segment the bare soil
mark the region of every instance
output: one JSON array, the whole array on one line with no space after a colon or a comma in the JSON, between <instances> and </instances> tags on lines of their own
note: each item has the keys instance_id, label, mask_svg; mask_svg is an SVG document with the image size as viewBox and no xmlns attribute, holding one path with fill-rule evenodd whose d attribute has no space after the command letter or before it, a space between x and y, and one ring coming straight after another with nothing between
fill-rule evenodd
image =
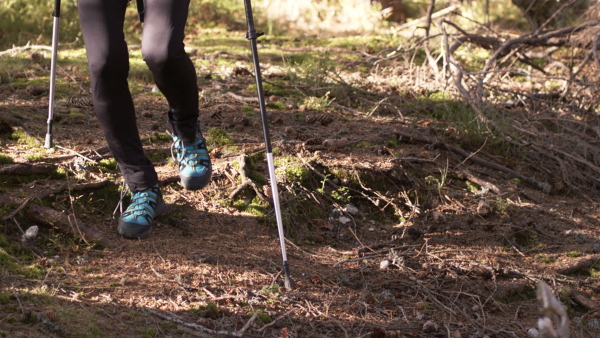
<instances>
[{"instance_id":1,"label":"bare soil","mask_svg":"<svg viewBox=\"0 0 600 338\"><path fill-rule=\"evenodd\" d=\"M71 216L104 238L104 243L87 242L59 227L41 223L38 238L19 245L23 231L35 224L22 212L3 220L3 236L26 257L2 258L41 267L41 275L27 277L3 267L1 271L0 334L9 337L170 337L243 335L253 337L524 337L540 315L534 289L540 280L548 283L566 306L572 321L571 337L598 337L599 282L597 275L600 244L598 233L600 211L595 199L564 190L559 194L546 194L501 171L483 167L442 148L397 138L398 132L433 138L440 136L428 118L391 111L366 116L335 107L327 112L335 120L326 125L306 122L305 117L316 112L307 111L283 97L268 95L267 101L289 104L286 109L270 112L269 119L277 158L286 157L305 170L300 181L280 175L279 186L287 238L287 249L295 290L284 289L279 241L270 206L264 215L234 207L256 199L256 193L248 187L230 201L229 196L239 185L239 154L247 154L252 179L261 187L267 175L259 114L244 114L241 107L257 105L243 89L255 79L242 71L230 80L202 79L206 95L202 102L201 127L205 133L212 128L224 129L235 143L213 147L214 178L204 191L184 191L176 181L177 167L168 160L169 143L155 137L165 131L165 99L147 92L135 95L140 133L150 154L165 155L154 157L169 211L157 219L152 236L144 241L120 239L112 213L118 199L119 171L97 167L81 168L81 154L96 161L107 156L101 131L91 108L80 108L81 114L69 114L66 100L60 100L54 131L57 146L52 154L24 144L3 135L0 149L19 163L51 163L67 170L67 179L54 179L47 175L1 175L2 193L21 198L43 194L68 182L70 186L109 181L102 189L65 190L35 202ZM0 114L6 123L38 137L45 134L48 95L32 96L24 88L0 92ZM529 174L535 170L479 151L477 155ZM466 171L498 189L490 192L460 176ZM3 218L18 206L4 206ZM42 158L27 156L38 152Z\"/></svg>"}]
</instances>

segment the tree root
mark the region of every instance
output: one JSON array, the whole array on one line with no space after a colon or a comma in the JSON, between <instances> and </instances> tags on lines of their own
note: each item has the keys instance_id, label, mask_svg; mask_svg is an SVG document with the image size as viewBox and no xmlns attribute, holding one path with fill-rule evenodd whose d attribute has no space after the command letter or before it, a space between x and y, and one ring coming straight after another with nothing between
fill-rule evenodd
<instances>
[{"instance_id":1,"label":"tree root","mask_svg":"<svg viewBox=\"0 0 600 338\"><path fill-rule=\"evenodd\" d=\"M273 201L264 194L258 187L255 182L246 175L246 156L247 155L243 154L238 156L239 169L237 170L242 180L241 184L239 184L229 196L228 199L231 200L247 187L251 187L259 198L263 201L268 203L272 205Z\"/></svg>"}]
</instances>

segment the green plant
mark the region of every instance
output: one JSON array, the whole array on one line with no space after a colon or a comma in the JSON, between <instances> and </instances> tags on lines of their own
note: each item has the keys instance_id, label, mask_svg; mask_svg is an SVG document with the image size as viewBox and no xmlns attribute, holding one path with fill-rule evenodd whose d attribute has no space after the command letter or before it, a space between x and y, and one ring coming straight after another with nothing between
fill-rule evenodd
<instances>
[{"instance_id":1,"label":"green plant","mask_svg":"<svg viewBox=\"0 0 600 338\"><path fill-rule=\"evenodd\" d=\"M310 96L304 99L303 104L301 105L304 109L317 111L320 112L325 111L329 109L331 104L336 98L331 99L329 98L330 92L328 91L321 97Z\"/></svg>"},{"instance_id":2,"label":"green plant","mask_svg":"<svg viewBox=\"0 0 600 338\"><path fill-rule=\"evenodd\" d=\"M271 284L271 285L264 286L260 291L266 294L275 294L279 293L279 285L275 284Z\"/></svg>"}]
</instances>

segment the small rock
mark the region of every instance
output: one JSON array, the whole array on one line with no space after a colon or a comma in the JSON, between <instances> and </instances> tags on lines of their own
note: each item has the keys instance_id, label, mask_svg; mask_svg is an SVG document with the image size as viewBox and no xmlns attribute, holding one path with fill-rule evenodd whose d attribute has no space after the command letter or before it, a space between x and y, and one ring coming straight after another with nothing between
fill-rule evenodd
<instances>
[{"instance_id":1,"label":"small rock","mask_svg":"<svg viewBox=\"0 0 600 338\"><path fill-rule=\"evenodd\" d=\"M352 205L347 205L344 209L347 213L351 215L355 215L358 214L359 211L358 208Z\"/></svg>"},{"instance_id":2,"label":"small rock","mask_svg":"<svg viewBox=\"0 0 600 338\"><path fill-rule=\"evenodd\" d=\"M44 54L35 52L31 54L31 59L35 61L45 60L44 59Z\"/></svg>"},{"instance_id":3,"label":"small rock","mask_svg":"<svg viewBox=\"0 0 600 338\"><path fill-rule=\"evenodd\" d=\"M597 318L592 318L586 325L589 330L594 332L599 330L600 328L600 323Z\"/></svg>"},{"instance_id":4,"label":"small rock","mask_svg":"<svg viewBox=\"0 0 600 338\"><path fill-rule=\"evenodd\" d=\"M34 226L29 227L22 236L22 242L26 242L34 239L37 237L39 230L38 226L34 225Z\"/></svg>"},{"instance_id":5,"label":"small rock","mask_svg":"<svg viewBox=\"0 0 600 338\"><path fill-rule=\"evenodd\" d=\"M491 208L489 204L484 200L483 199L479 201L477 208L477 213L482 216L486 216L490 214L491 212Z\"/></svg>"},{"instance_id":6,"label":"small rock","mask_svg":"<svg viewBox=\"0 0 600 338\"><path fill-rule=\"evenodd\" d=\"M441 212L437 211L433 211L432 216L434 222L437 223L445 223L446 221L446 216Z\"/></svg>"},{"instance_id":7,"label":"small rock","mask_svg":"<svg viewBox=\"0 0 600 338\"><path fill-rule=\"evenodd\" d=\"M412 238L414 240L416 240L422 236L423 234L420 230L416 229L413 227L409 227L406 232L408 236Z\"/></svg>"},{"instance_id":8,"label":"small rock","mask_svg":"<svg viewBox=\"0 0 600 338\"><path fill-rule=\"evenodd\" d=\"M534 338L539 337L539 333L537 329L535 328L530 328L529 330L528 328L527 335L530 337Z\"/></svg>"},{"instance_id":9,"label":"small rock","mask_svg":"<svg viewBox=\"0 0 600 338\"><path fill-rule=\"evenodd\" d=\"M423 332L428 333L433 333L437 332L439 328L438 324L431 320L429 320L425 322L423 326Z\"/></svg>"},{"instance_id":10,"label":"small rock","mask_svg":"<svg viewBox=\"0 0 600 338\"><path fill-rule=\"evenodd\" d=\"M30 85L26 87L26 91L29 95L34 96L39 96L43 95L47 90L43 87L34 85Z\"/></svg>"},{"instance_id":11,"label":"small rock","mask_svg":"<svg viewBox=\"0 0 600 338\"><path fill-rule=\"evenodd\" d=\"M457 330L456 329L453 333L452 331L451 337L454 338L462 338L462 337L461 333Z\"/></svg>"},{"instance_id":12,"label":"small rock","mask_svg":"<svg viewBox=\"0 0 600 338\"><path fill-rule=\"evenodd\" d=\"M160 92L159 88L155 85L154 85L151 90L152 93L160 93Z\"/></svg>"},{"instance_id":13,"label":"small rock","mask_svg":"<svg viewBox=\"0 0 600 338\"><path fill-rule=\"evenodd\" d=\"M594 243L592 247L592 251L595 255L596 254L600 252L600 244L596 243L595 244Z\"/></svg>"},{"instance_id":14,"label":"small rock","mask_svg":"<svg viewBox=\"0 0 600 338\"><path fill-rule=\"evenodd\" d=\"M380 262L380 270L386 270L389 266L390 263L389 260L385 259Z\"/></svg>"},{"instance_id":15,"label":"small rock","mask_svg":"<svg viewBox=\"0 0 600 338\"><path fill-rule=\"evenodd\" d=\"M342 216L338 218L338 221L343 224L346 224L352 221L351 219L345 216Z\"/></svg>"}]
</instances>

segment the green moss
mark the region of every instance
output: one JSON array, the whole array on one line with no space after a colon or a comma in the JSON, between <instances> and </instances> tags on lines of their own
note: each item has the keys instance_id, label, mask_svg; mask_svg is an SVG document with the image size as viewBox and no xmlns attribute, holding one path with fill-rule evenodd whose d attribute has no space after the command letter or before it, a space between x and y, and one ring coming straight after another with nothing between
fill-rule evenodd
<instances>
[{"instance_id":1,"label":"green moss","mask_svg":"<svg viewBox=\"0 0 600 338\"><path fill-rule=\"evenodd\" d=\"M137 328L136 330L140 335L141 338L152 338L156 336L156 332L154 329L150 328Z\"/></svg>"},{"instance_id":2,"label":"green moss","mask_svg":"<svg viewBox=\"0 0 600 338\"><path fill-rule=\"evenodd\" d=\"M10 164L14 163L14 162L13 158L8 155L2 154L0 154L0 164Z\"/></svg>"},{"instance_id":3,"label":"green moss","mask_svg":"<svg viewBox=\"0 0 600 338\"><path fill-rule=\"evenodd\" d=\"M358 148L364 148L372 146L372 144L370 142L366 141L362 141L356 144L357 149Z\"/></svg>"},{"instance_id":4,"label":"green moss","mask_svg":"<svg viewBox=\"0 0 600 338\"><path fill-rule=\"evenodd\" d=\"M158 162L166 159L171 158L171 155L167 153L156 153L148 155L148 159L152 162Z\"/></svg>"},{"instance_id":5,"label":"green moss","mask_svg":"<svg viewBox=\"0 0 600 338\"><path fill-rule=\"evenodd\" d=\"M262 311L258 311L257 315L257 319L261 321L263 324L267 324L271 322L272 322L272 320L271 316L267 313Z\"/></svg>"},{"instance_id":6,"label":"green moss","mask_svg":"<svg viewBox=\"0 0 600 338\"><path fill-rule=\"evenodd\" d=\"M28 154L26 157L28 161L33 162L42 160L44 158L43 155L39 154Z\"/></svg>"},{"instance_id":7,"label":"green moss","mask_svg":"<svg viewBox=\"0 0 600 338\"><path fill-rule=\"evenodd\" d=\"M21 270L21 274L27 278L36 279L43 275L43 269L40 267L36 265L29 265L31 266L23 267Z\"/></svg>"},{"instance_id":8,"label":"green moss","mask_svg":"<svg viewBox=\"0 0 600 338\"><path fill-rule=\"evenodd\" d=\"M567 253L567 257L575 258L576 257L580 257L581 255L581 253L574 251L572 251Z\"/></svg>"},{"instance_id":9,"label":"green moss","mask_svg":"<svg viewBox=\"0 0 600 338\"><path fill-rule=\"evenodd\" d=\"M67 179L68 175L67 169L59 167L50 174L50 178L57 180L63 180Z\"/></svg>"},{"instance_id":10,"label":"green moss","mask_svg":"<svg viewBox=\"0 0 600 338\"><path fill-rule=\"evenodd\" d=\"M36 265L22 266L22 263L15 258L10 255L5 248L0 248L0 275L3 275L7 273L12 274L20 275L26 278L33 278L31 279L39 278L43 273L42 268ZM18 254L20 250L11 250L10 252L13 254ZM29 259L25 256L18 259Z\"/></svg>"},{"instance_id":11,"label":"green moss","mask_svg":"<svg viewBox=\"0 0 600 338\"><path fill-rule=\"evenodd\" d=\"M109 158L111 159L103 159L98 162L98 167L108 170L117 170L118 167L117 164L116 160L113 158Z\"/></svg>"},{"instance_id":12,"label":"green moss","mask_svg":"<svg viewBox=\"0 0 600 338\"><path fill-rule=\"evenodd\" d=\"M288 166L285 170L286 175L288 182L293 183L291 182L296 182L301 183L305 182L309 176L310 172L306 167L298 165L299 166Z\"/></svg>"},{"instance_id":13,"label":"green moss","mask_svg":"<svg viewBox=\"0 0 600 338\"><path fill-rule=\"evenodd\" d=\"M293 96L298 94L297 91L288 89L285 85L283 81L276 81L269 83L263 82L263 90L264 94L268 96L273 95L285 97ZM246 88L246 92L251 95L257 95L257 84L251 84Z\"/></svg>"},{"instance_id":14,"label":"green moss","mask_svg":"<svg viewBox=\"0 0 600 338\"><path fill-rule=\"evenodd\" d=\"M273 102L269 102L266 107L277 110L282 110L286 109L286 106L285 102L281 101L275 101Z\"/></svg>"},{"instance_id":15,"label":"green moss","mask_svg":"<svg viewBox=\"0 0 600 338\"><path fill-rule=\"evenodd\" d=\"M496 297L497 300L504 303L511 303L523 301L532 300L536 298L536 292L534 287L528 284L520 285L510 288L506 290L502 294L498 294Z\"/></svg>"},{"instance_id":16,"label":"green moss","mask_svg":"<svg viewBox=\"0 0 600 338\"><path fill-rule=\"evenodd\" d=\"M212 128L208 130L207 134L207 141L208 145L213 146L222 146L235 143L234 142L234 141L227 133L227 132L221 129L216 128Z\"/></svg>"},{"instance_id":17,"label":"green moss","mask_svg":"<svg viewBox=\"0 0 600 338\"><path fill-rule=\"evenodd\" d=\"M157 133L153 135L152 135L149 140L148 143L151 144L157 144L155 143L161 144L168 143L172 142L172 137L166 133Z\"/></svg>"},{"instance_id":18,"label":"green moss","mask_svg":"<svg viewBox=\"0 0 600 338\"><path fill-rule=\"evenodd\" d=\"M208 304L201 306L203 305L196 306L189 309L190 313L194 314L202 318L206 318L215 319L222 317L222 313L219 309L217 305L211 302L206 303Z\"/></svg>"},{"instance_id":19,"label":"green moss","mask_svg":"<svg viewBox=\"0 0 600 338\"><path fill-rule=\"evenodd\" d=\"M261 173L254 171L249 171L251 172L247 173L248 177L256 183L260 185L263 185L268 183L267 179Z\"/></svg>"},{"instance_id":20,"label":"green moss","mask_svg":"<svg viewBox=\"0 0 600 338\"><path fill-rule=\"evenodd\" d=\"M540 260L540 262L548 264L553 263L559 258L557 257L542 257L538 260Z\"/></svg>"},{"instance_id":21,"label":"green moss","mask_svg":"<svg viewBox=\"0 0 600 338\"><path fill-rule=\"evenodd\" d=\"M253 116L255 115L254 108L250 106L246 105L243 105L241 109L243 113L247 116Z\"/></svg>"},{"instance_id":22,"label":"green moss","mask_svg":"<svg viewBox=\"0 0 600 338\"><path fill-rule=\"evenodd\" d=\"M11 295L2 293L0 293L0 305L6 305L10 303L11 301Z\"/></svg>"},{"instance_id":23,"label":"green moss","mask_svg":"<svg viewBox=\"0 0 600 338\"><path fill-rule=\"evenodd\" d=\"M24 132L21 130L15 130L11 135L11 139L15 140L19 143L22 144L26 144L31 147L36 148L42 147L41 146L41 141L35 139L29 136Z\"/></svg>"}]
</instances>

